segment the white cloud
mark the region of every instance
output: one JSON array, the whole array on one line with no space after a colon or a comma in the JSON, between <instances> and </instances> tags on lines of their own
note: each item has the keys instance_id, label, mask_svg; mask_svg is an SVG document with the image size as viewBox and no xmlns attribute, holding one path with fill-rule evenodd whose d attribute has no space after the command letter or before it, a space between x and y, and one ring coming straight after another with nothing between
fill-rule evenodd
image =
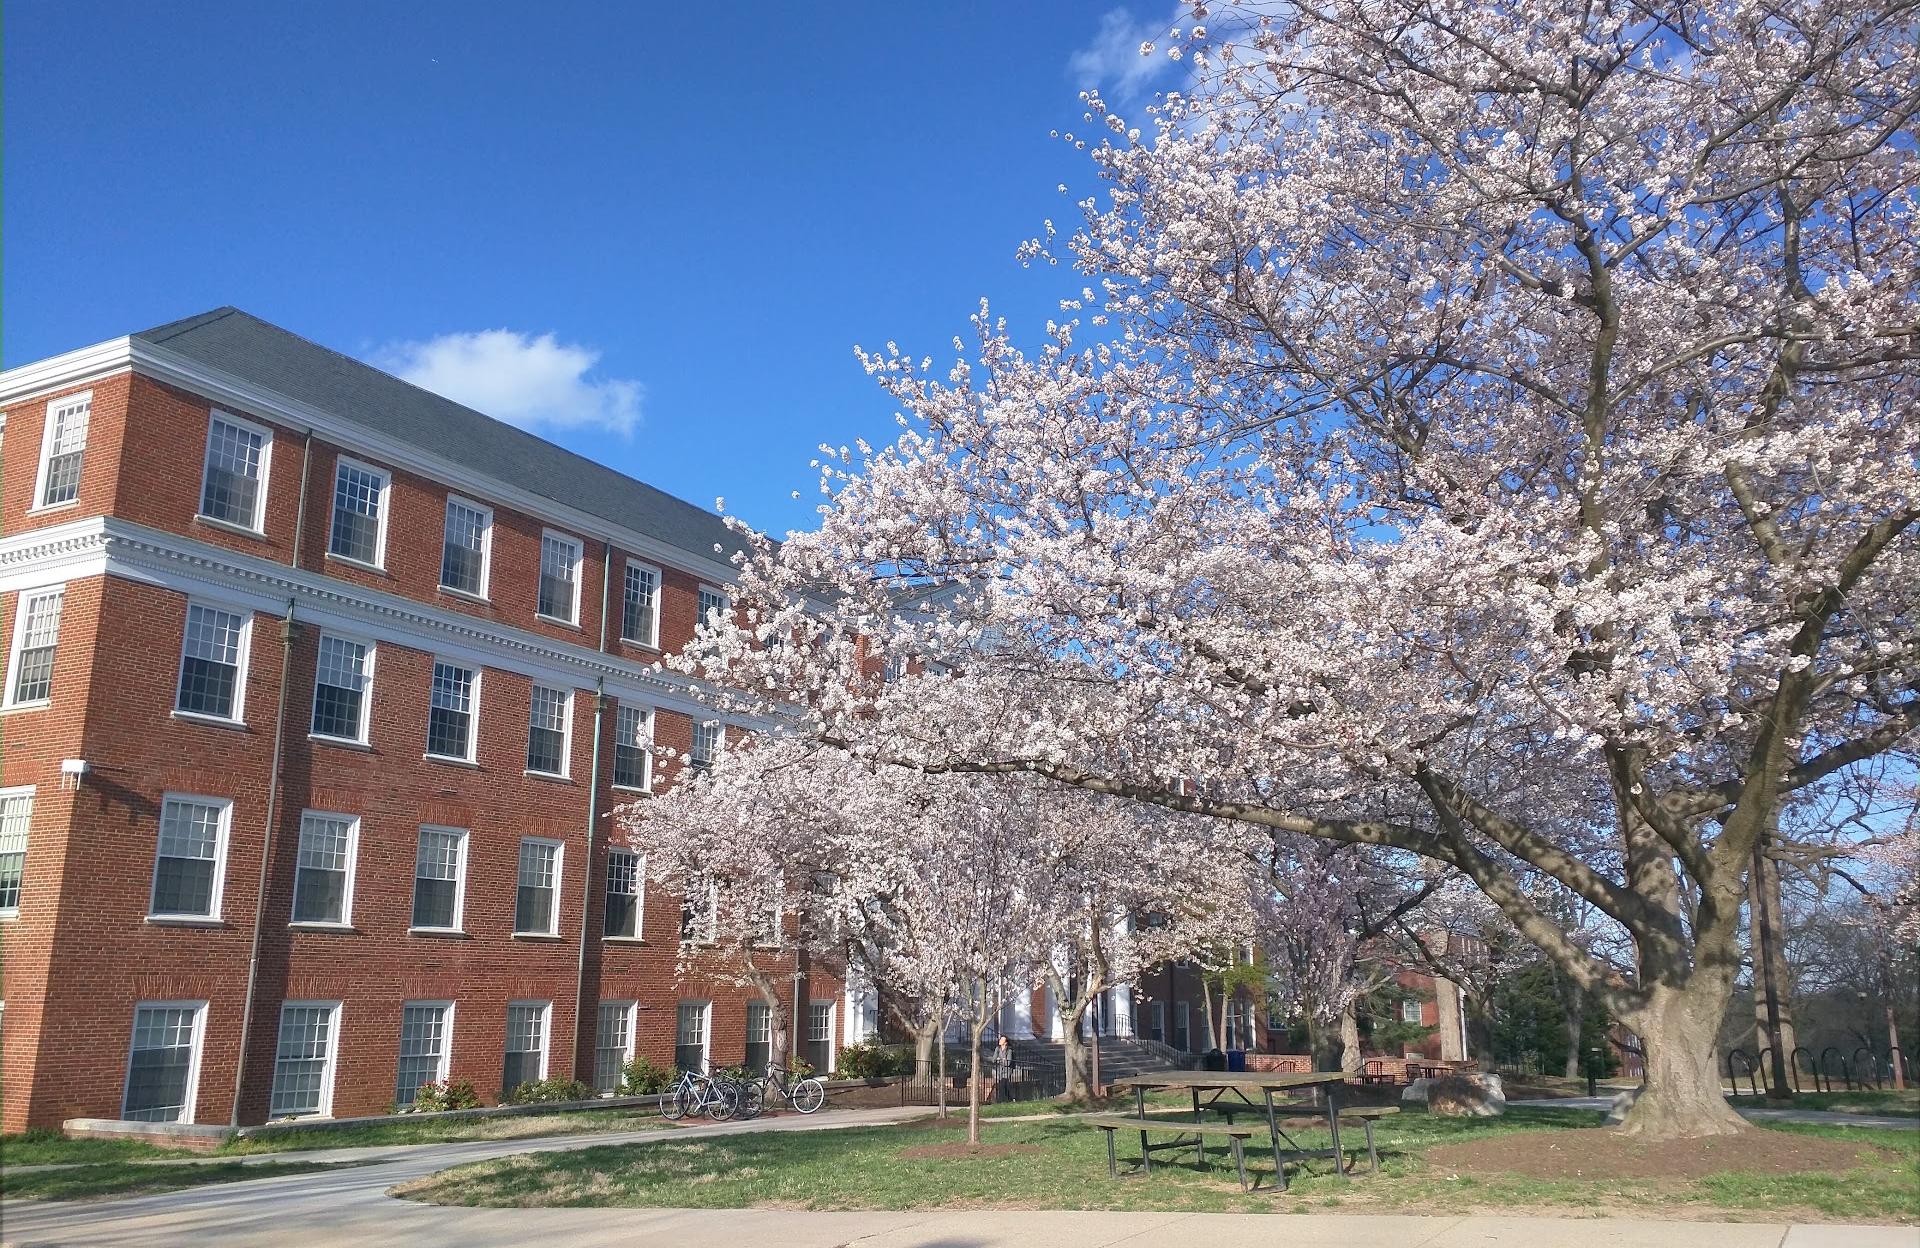
<instances>
[{"instance_id":1,"label":"white cloud","mask_svg":"<svg viewBox=\"0 0 1920 1248\"><path fill-rule=\"evenodd\" d=\"M636 380L589 377L602 355L596 348L560 342L552 332L537 336L505 329L445 334L423 341L392 344L376 353L375 362L411 382L511 424L530 429L598 428L629 435L640 422L644 387Z\"/></svg>"},{"instance_id":2,"label":"white cloud","mask_svg":"<svg viewBox=\"0 0 1920 1248\"><path fill-rule=\"evenodd\" d=\"M1078 88L1097 88L1110 103L1128 104L1146 99L1155 85L1179 64L1166 55L1167 34L1190 13L1190 5L1181 5L1167 18L1134 18L1124 7L1106 11L1092 40L1069 57L1068 70ZM1142 44L1153 44L1153 53L1142 55Z\"/></svg>"}]
</instances>

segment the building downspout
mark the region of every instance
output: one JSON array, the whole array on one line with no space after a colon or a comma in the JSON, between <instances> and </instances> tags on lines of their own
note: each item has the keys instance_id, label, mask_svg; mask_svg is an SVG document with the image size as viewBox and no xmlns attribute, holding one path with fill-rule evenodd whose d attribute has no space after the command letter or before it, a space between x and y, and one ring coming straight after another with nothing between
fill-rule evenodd
<instances>
[{"instance_id":1,"label":"building downspout","mask_svg":"<svg viewBox=\"0 0 1920 1248\"><path fill-rule=\"evenodd\" d=\"M573 1047L574 1077L579 1078L579 1063L584 1024L584 990L591 900L593 895L593 855L597 823L599 815L598 804L605 696L605 682L603 676L596 681L591 753L591 769L588 789L589 801L585 838L582 914L578 949ZM607 618L610 599L611 547L609 543L603 545L603 588L599 619L598 651L605 653L607 644Z\"/></svg>"},{"instance_id":2,"label":"building downspout","mask_svg":"<svg viewBox=\"0 0 1920 1248\"><path fill-rule=\"evenodd\" d=\"M262 945L266 893L270 875L284 746L284 730L295 623L295 603L290 598L281 626L282 658L266 807L266 818L244 998L229 1125L239 1127ZM310 473L312 430L305 431L299 493L289 566L297 570L302 539Z\"/></svg>"}]
</instances>

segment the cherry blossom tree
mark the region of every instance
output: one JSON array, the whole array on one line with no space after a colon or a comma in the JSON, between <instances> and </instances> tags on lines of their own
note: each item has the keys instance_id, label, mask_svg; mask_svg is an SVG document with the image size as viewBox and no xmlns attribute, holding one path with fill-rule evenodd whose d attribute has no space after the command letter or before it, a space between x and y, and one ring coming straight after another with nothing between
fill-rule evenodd
<instances>
[{"instance_id":1,"label":"cherry blossom tree","mask_svg":"<svg viewBox=\"0 0 1920 1248\"><path fill-rule=\"evenodd\" d=\"M982 307L972 350L943 371L890 346L861 358L902 412L894 445L841 449L824 462L821 525L742 559L743 600L760 604L748 630L714 629L687 663L742 689L742 702L796 706L807 739L924 774L1014 774L1262 830L1400 850L1462 874L1568 977L1644 1038L1648 1080L1623 1129L1663 1138L1745 1130L1720 1096L1713 1042L1740 963L1739 920L1752 848L1777 822L1783 796L1899 745L1920 724L1920 516L1914 126L1920 71L1911 12L1884 0L1492 6L1460 0L1299 0L1206 18L1167 42L1194 78L1133 122L1088 95L1096 192L1070 235L1031 243L1029 261L1068 261L1086 287L1030 351ZM1635 966L1624 978L1569 937L1535 884L1596 908L1632 937ZM897 601L932 585L947 596L906 616ZM917 663L922 677L888 683L878 673Z\"/></svg>"}]
</instances>

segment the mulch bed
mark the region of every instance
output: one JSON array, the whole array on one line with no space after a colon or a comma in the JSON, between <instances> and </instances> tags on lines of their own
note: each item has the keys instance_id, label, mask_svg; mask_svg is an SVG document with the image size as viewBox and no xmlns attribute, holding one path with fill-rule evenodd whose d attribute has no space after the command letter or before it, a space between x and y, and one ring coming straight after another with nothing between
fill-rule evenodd
<instances>
[{"instance_id":1,"label":"mulch bed","mask_svg":"<svg viewBox=\"0 0 1920 1248\"><path fill-rule=\"evenodd\" d=\"M1430 1167L1471 1175L1517 1174L1542 1179L1696 1178L1731 1171L1770 1174L1848 1171L1861 1164L1861 1154L1882 1152L1870 1146L1764 1130L1694 1140L1646 1141L1601 1129L1568 1129L1512 1133L1463 1144L1435 1146L1423 1154Z\"/></svg>"},{"instance_id":2,"label":"mulch bed","mask_svg":"<svg viewBox=\"0 0 1920 1248\"><path fill-rule=\"evenodd\" d=\"M971 1145L962 1142L912 1147L901 1151L898 1155L903 1160L933 1160L996 1159L1018 1155L1040 1153L1046 1151L1037 1145L1016 1143Z\"/></svg>"}]
</instances>

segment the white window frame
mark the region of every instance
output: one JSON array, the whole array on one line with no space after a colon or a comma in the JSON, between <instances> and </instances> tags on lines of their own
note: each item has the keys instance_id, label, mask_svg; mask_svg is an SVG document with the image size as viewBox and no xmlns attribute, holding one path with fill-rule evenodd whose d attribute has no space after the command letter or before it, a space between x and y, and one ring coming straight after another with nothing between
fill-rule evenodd
<instances>
[{"instance_id":1,"label":"white window frame","mask_svg":"<svg viewBox=\"0 0 1920 1248\"><path fill-rule=\"evenodd\" d=\"M481 544L479 590L475 592L446 585L442 579L437 586L441 591L474 601L490 601L491 547L494 530L495 515L492 507L460 495L448 494L443 512L442 556L440 568L436 573L437 579L445 569L446 523L447 511L455 504L479 513L485 518Z\"/></svg>"},{"instance_id":2,"label":"white window frame","mask_svg":"<svg viewBox=\"0 0 1920 1248\"><path fill-rule=\"evenodd\" d=\"M540 561L536 568L535 614L538 619L575 628L580 627L582 584L584 573L584 543L582 539L557 529L543 528L540 549ZM544 559L546 544L550 539L568 544L573 549L573 572L571 580L571 618L552 615L539 611L539 580L544 574Z\"/></svg>"},{"instance_id":3,"label":"white window frame","mask_svg":"<svg viewBox=\"0 0 1920 1248\"><path fill-rule=\"evenodd\" d=\"M356 880L358 848L361 828L361 817L341 812L307 808L302 811L300 825L296 832L293 894L290 900L290 927L300 929L351 929ZM292 917L292 909L298 903L301 841L308 816L322 819L343 820L347 823L347 844L341 917L337 920L302 920ZM416 869L417 865L417 835L416 831Z\"/></svg>"},{"instance_id":4,"label":"white window frame","mask_svg":"<svg viewBox=\"0 0 1920 1248\"><path fill-rule=\"evenodd\" d=\"M518 843L522 849L529 843L552 848L553 852L553 865L552 900L549 913L549 926L547 930L521 929L518 924L518 891L520 887L519 850L516 851L515 896L514 907L515 921L512 935L522 937L553 937L559 935L561 901L563 894L565 845L563 841L547 837L523 836Z\"/></svg>"},{"instance_id":5,"label":"white window frame","mask_svg":"<svg viewBox=\"0 0 1920 1248\"><path fill-rule=\"evenodd\" d=\"M196 1120L198 1085L204 1051L204 1037L206 1016L209 1003L205 1000L142 1000L137 1002L131 1016L127 1057L123 1072L121 1112L122 1119L127 1115L133 1057L139 1016L142 1011L152 1009L191 1009L194 1013L194 1018L185 1098L178 1123L191 1124Z\"/></svg>"},{"instance_id":6,"label":"white window frame","mask_svg":"<svg viewBox=\"0 0 1920 1248\"><path fill-rule=\"evenodd\" d=\"M715 1003L710 999L689 998L676 1001L676 1024L674 1042L674 1050L676 1057L680 1047L679 1034L679 1011L681 1007L691 1004L700 1008L702 1021L701 1063L703 1071L710 1071L712 1066L713 1016Z\"/></svg>"},{"instance_id":7,"label":"white window frame","mask_svg":"<svg viewBox=\"0 0 1920 1248\"><path fill-rule=\"evenodd\" d=\"M321 629L316 645L316 654L313 697L308 716L309 739L324 742L366 745L370 743L370 724L378 646L374 639L329 628ZM363 646L365 654L364 687L356 736L342 737L312 731L314 713L318 708L320 687L319 648L327 638Z\"/></svg>"},{"instance_id":8,"label":"white window frame","mask_svg":"<svg viewBox=\"0 0 1920 1248\"><path fill-rule=\"evenodd\" d=\"M469 698L469 722L465 755L459 756L433 753L430 748L423 752L423 759L472 765L476 762L479 731L482 688L485 669L481 665L435 655L429 667L429 691L427 744L431 746L431 728L433 668L443 664L472 674Z\"/></svg>"},{"instance_id":9,"label":"white window frame","mask_svg":"<svg viewBox=\"0 0 1920 1248\"><path fill-rule=\"evenodd\" d=\"M170 791L163 794L159 817L155 825L155 849L150 876L149 907L145 916L148 922L192 924L217 924L222 921L224 894L224 879L231 837L233 801L225 797ZM219 807L220 813L217 830L212 884L208 914L199 914L157 911L154 907L157 891L160 860L160 833L164 823L166 807L171 801Z\"/></svg>"},{"instance_id":10,"label":"white window frame","mask_svg":"<svg viewBox=\"0 0 1920 1248\"><path fill-rule=\"evenodd\" d=\"M405 1013L409 1007L439 1009L442 1014L442 1043L433 1079L421 1082L444 1082L449 1078L456 1023L456 1003L451 1000L429 999L409 999L402 1002L400 1031L397 1036L394 1087L398 1093L399 1065L405 1056L397 1051L404 1041Z\"/></svg>"},{"instance_id":11,"label":"white window frame","mask_svg":"<svg viewBox=\"0 0 1920 1248\"><path fill-rule=\"evenodd\" d=\"M697 616L695 621L697 629L707 624L706 611L698 609L700 596L710 594L720 599L720 613L724 620L731 618L733 605L732 595L729 591L713 584L700 583L696 597Z\"/></svg>"},{"instance_id":12,"label":"white window frame","mask_svg":"<svg viewBox=\"0 0 1920 1248\"><path fill-rule=\"evenodd\" d=\"M91 404L94 393L89 389L50 399L46 405L42 431L42 437L31 505L27 514L33 514L78 506L81 500L77 489L74 498L51 504L44 501L52 449L55 412L60 409L85 403L89 409L87 438L81 444L81 470L84 474L85 452L90 446L92 437Z\"/></svg>"},{"instance_id":13,"label":"white window frame","mask_svg":"<svg viewBox=\"0 0 1920 1248\"><path fill-rule=\"evenodd\" d=\"M629 999L600 1000L596 1013L596 1022L593 1075L590 1085L597 1087L599 1080L599 1069L600 1055L604 1047L601 1043L600 1023L605 1011L610 1007L617 1008L625 1017L625 1041L620 1065L623 1079L625 1067L634 1061L637 1043L637 1001ZM617 1095L620 1086L617 1079L612 1092L603 1092L598 1095Z\"/></svg>"},{"instance_id":14,"label":"white window frame","mask_svg":"<svg viewBox=\"0 0 1920 1248\"><path fill-rule=\"evenodd\" d=\"M619 736L621 718L629 709L638 712L644 728L644 744L639 747L642 759L644 775L642 785L632 785L619 782L617 778L609 781L614 789L628 792L651 793L653 789L653 746L656 723L654 707L638 702L622 702L616 705L614 754L610 762L612 776L618 776L618 751L624 743Z\"/></svg>"},{"instance_id":15,"label":"white window frame","mask_svg":"<svg viewBox=\"0 0 1920 1248\"><path fill-rule=\"evenodd\" d=\"M512 999L507 1004L507 1016L510 1020L512 1009L532 1007L539 1011L541 1041L539 1071L536 1078L542 1080L548 1078L552 1051L551 1026L553 1011L553 1001L544 999ZM506 1053L511 1051L504 1046L512 1039L510 1031L503 1036L503 1048L501 1052L503 1071ZM513 1089L502 1088L503 1095Z\"/></svg>"},{"instance_id":16,"label":"white window frame","mask_svg":"<svg viewBox=\"0 0 1920 1248\"><path fill-rule=\"evenodd\" d=\"M661 567L640 560L628 559L626 565L630 569L635 569L651 573L654 579L653 601L649 629L645 638L627 636L630 616L627 607L625 574L622 578L622 610L621 641L655 650L659 648L660 620L664 590L664 575Z\"/></svg>"},{"instance_id":17,"label":"white window frame","mask_svg":"<svg viewBox=\"0 0 1920 1248\"><path fill-rule=\"evenodd\" d=\"M1401 1006L1401 1020L1402 1024L1423 1025L1424 1004L1416 998L1409 998L1402 1001Z\"/></svg>"},{"instance_id":18,"label":"white window frame","mask_svg":"<svg viewBox=\"0 0 1920 1248\"><path fill-rule=\"evenodd\" d=\"M721 718L708 719L694 718L692 722L692 737L687 757L687 765L690 770L710 770L718 766L726 751L726 722ZM697 742L701 728L710 726L715 729L715 743L711 758L703 765L698 762Z\"/></svg>"},{"instance_id":19,"label":"white window frame","mask_svg":"<svg viewBox=\"0 0 1920 1248\"><path fill-rule=\"evenodd\" d=\"M342 1002L338 1000L284 1000L282 1004L280 1019L276 1021L276 1044L272 1079L269 1085L269 1111L270 1115L278 1075L280 1056L280 1030L288 1008L325 1010L329 1015L327 1042L321 1081L319 1104L311 1114L284 1115L294 1119L332 1119L341 1022Z\"/></svg>"},{"instance_id":20,"label":"white window frame","mask_svg":"<svg viewBox=\"0 0 1920 1248\"><path fill-rule=\"evenodd\" d=\"M449 934L464 935L464 896L468 870L468 859L471 830L447 825L424 823L416 826L415 845L415 871L409 877L409 932L440 935ZM456 869L452 926L446 927L414 925L415 905L413 884L418 878L419 834L424 831L456 834L458 847Z\"/></svg>"},{"instance_id":21,"label":"white window frame","mask_svg":"<svg viewBox=\"0 0 1920 1248\"><path fill-rule=\"evenodd\" d=\"M198 722L230 726L245 726L245 697L250 667L251 645L254 619L252 608L202 597L194 596L187 599L182 617L182 639L176 670L175 702L171 713L174 717ZM226 717L180 708L180 698L184 679L191 612L195 607L240 616L241 622L237 645L238 650L232 713Z\"/></svg>"},{"instance_id":22,"label":"white window frame","mask_svg":"<svg viewBox=\"0 0 1920 1248\"><path fill-rule=\"evenodd\" d=\"M603 884L602 939L616 942L641 943L644 936L644 924L646 905L646 855L642 852L622 847L615 847L609 850L609 859L612 853L625 853L633 857L635 869L635 884L634 931L630 934L608 932L606 920L605 888Z\"/></svg>"},{"instance_id":23,"label":"white window frame","mask_svg":"<svg viewBox=\"0 0 1920 1248\"><path fill-rule=\"evenodd\" d=\"M531 687L529 721L529 750L530 754L533 728L532 717L534 696L543 691L561 694L561 742L560 757L561 765L559 771L546 771L527 766L524 773L531 776L554 779L569 779L572 750L571 734L574 709L574 690L570 687L565 687L534 681Z\"/></svg>"},{"instance_id":24,"label":"white window frame","mask_svg":"<svg viewBox=\"0 0 1920 1248\"><path fill-rule=\"evenodd\" d=\"M265 537L265 516L270 473L273 432L270 428L215 407L210 410L206 443L203 449L203 469L200 495L196 501L195 518L199 521L257 537ZM207 473L210 467L214 426L221 421L259 436L261 440L258 485L254 502L254 514L250 522L246 524L209 515L204 512Z\"/></svg>"},{"instance_id":25,"label":"white window frame","mask_svg":"<svg viewBox=\"0 0 1920 1248\"><path fill-rule=\"evenodd\" d=\"M827 1062L823 1071L815 1072L824 1078L830 1077L837 1064L839 1048L837 1043L836 1026L839 1017L837 1001L831 998L822 1000L809 1000L805 1032L805 1044L809 1048L816 1042L813 1038L813 1017L816 1007L824 1006L826 1010L825 1042L827 1050Z\"/></svg>"},{"instance_id":26,"label":"white window frame","mask_svg":"<svg viewBox=\"0 0 1920 1248\"><path fill-rule=\"evenodd\" d=\"M51 704L51 684L48 698L15 701L15 695L19 659L24 646L28 603L57 595L61 600L61 621L55 632L55 662L57 662L60 632L65 623L64 603L65 583L20 590L16 595L14 624L6 668L4 691L0 691L0 706L5 709L45 707Z\"/></svg>"},{"instance_id":27,"label":"white window frame","mask_svg":"<svg viewBox=\"0 0 1920 1248\"><path fill-rule=\"evenodd\" d=\"M26 896L25 869L25 859L31 851L31 827L36 785L25 785L0 788L0 804L10 799L25 798L28 805L28 819L27 837L22 849L22 878L20 888L20 900ZM0 919L18 918L20 908L16 900L16 905L0 907Z\"/></svg>"},{"instance_id":28,"label":"white window frame","mask_svg":"<svg viewBox=\"0 0 1920 1248\"><path fill-rule=\"evenodd\" d=\"M384 572L391 507L392 473L388 470L344 454L336 455L334 478L329 487L325 558L358 567ZM338 554L332 548L333 521L338 503L338 479L342 466L350 467L380 479L374 562L368 563L353 556Z\"/></svg>"}]
</instances>

